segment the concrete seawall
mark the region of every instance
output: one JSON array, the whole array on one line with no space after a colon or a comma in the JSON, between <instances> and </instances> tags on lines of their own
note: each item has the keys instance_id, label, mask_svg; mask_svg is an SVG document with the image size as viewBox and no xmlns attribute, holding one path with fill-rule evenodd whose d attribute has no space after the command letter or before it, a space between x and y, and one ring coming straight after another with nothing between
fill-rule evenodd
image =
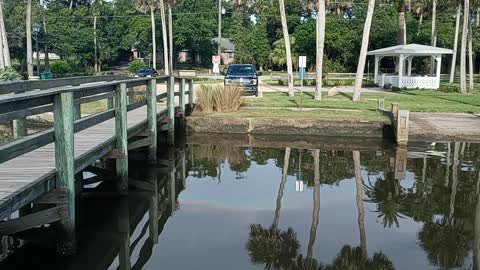
<instances>
[{"instance_id":1,"label":"concrete seawall","mask_svg":"<svg viewBox=\"0 0 480 270\"><path fill-rule=\"evenodd\" d=\"M188 117L186 122L187 126L187 132L229 133L236 134L270 134L293 135L322 136L355 137L365 137L382 138L390 127L385 122L357 121L331 121L311 119L280 119L258 118L230 118L208 117Z\"/></svg>"}]
</instances>

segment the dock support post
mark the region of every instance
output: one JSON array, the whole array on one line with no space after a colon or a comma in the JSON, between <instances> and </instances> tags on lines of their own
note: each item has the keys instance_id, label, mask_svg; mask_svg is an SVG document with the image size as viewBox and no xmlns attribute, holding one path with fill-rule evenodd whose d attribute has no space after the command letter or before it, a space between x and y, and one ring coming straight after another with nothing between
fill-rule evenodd
<instances>
[{"instance_id":1,"label":"dock support post","mask_svg":"<svg viewBox=\"0 0 480 270\"><path fill-rule=\"evenodd\" d=\"M399 110L398 113L396 127L396 138L397 144L401 146L405 146L408 144L409 126L409 111L407 110Z\"/></svg>"},{"instance_id":2,"label":"dock support post","mask_svg":"<svg viewBox=\"0 0 480 270\"><path fill-rule=\"evenodd\" d=\"M131 270L130 249L130 227L129 220L130 216L129 211L129 204L127 198L120 201L119 215L118 218L118 229L120 237L119 256L119 270Z\"/></svg>"},{"instance_id":3,"label":"dock support post","mask_svg":"<svg viewBox=\"0 0 480 270\"><path fill-rule=\"evenodd\" d=\"M191 111L193 111L194 99L194 86L193 79L190 79L189 82L189 103Z\"/></svg>"},{"instance_id":4,"label":"dock support post","mask_svg":"<svg viewBox=\"0 0 480 270\"><path fill-rule=\"evenodd\" d=\"M56 181L57 183L57 188L62 188L68 190L68 218L61 221L61 240L57 248L61 254L68 255L75 252L75 178L74 155L74 96L73 92L66 92L55 95L54 102L54 119L55 147L55 160L57 175Z\"/></svg>"},{"instance_id":5,"label":"dock support post","mask_svg":"<svg viewBox=\"0 0 480 270\"><path fill-rule=\"evenodd\" d=\"M176 176L175 178L176 173L175 164L175 150L171 148L168 149L169 179L168 177L169 183L169 193L171 209L172 215L175 210L176 206L176 180Z\"/></svg>"},{"instance_id":6,"label":"dock support post","mask_svg":"<svg viewBox=\"0 0 480 270\"><path fill-rule=\"evenodd\" d=\"M27 136L27 129L26 122L26 118L21 118L23 119L19 119L13 120L13 125L12 123L13 131L13 138L16 139L18 139Z\"/></svg>"},{"instance_id":7,"label":"dock support post","mask_svg":"<svg viewBox=\"0 0 480 270\"><path fill-rule=\"evenodd\" d=\"M122 194L126 194L128 191L128 144L127 121L127 87L126 83L120 83L116 88L116 95L115 106L116 104L115 121L116 148L121 150L123 153L123 158L116 158L116 172L118 179L117 187L118 191Z\"/></svg>"},{"instance_id":8,"label":"dock support post","mask_svg":"<svg viewBox=\"0 0 480 270\"><path fill-rule=\"evenodd\" d=\"M168 143L171 147L175 144L174 140L175 136L174 132L175 124L175 78L174 76L170 76L168 80L167 99L168 115L167 113L169 124L168 139Z\"/></svg>"},{"instance_id":9,"label":"dock support post","mask_svg":"<svg viewBox=\"0 0 480 270\"><path fill-rule=\"evenodd\" d=\"M179 98L179 102L180 108L179 106L179 111L184 117L185 111L185 80L183 77L182 79L180 79Z\"/></svg>"},{"instance_id":10,"label":"dock support post","mask_svg":"<svg viewBox=\"0 0 480 270\"><path fill-rule=\"evenodd\" d=\"M150 167L148 173L148 179L151 183L154 189L150 199L149 212L149 237L153 244L158 244L158 221L159 217L158 213L159 209L158 204L159 204L158 199L159 198L158 191L158 183L157 172L155 167Z\"/></svg>"},{"instance_id":11,"label":"dock support post","mask_svg":"<svg viewBox=\"0 0 480 270\"><path fill-rule=\"evenodd\" d=\"M147 85L147 113L148 129L151 134L151 145L149 146L148 161L157 161L157 102L156 98L157 90L157 86L156 79L151 79Z\"/></svg>"}]
</instances>

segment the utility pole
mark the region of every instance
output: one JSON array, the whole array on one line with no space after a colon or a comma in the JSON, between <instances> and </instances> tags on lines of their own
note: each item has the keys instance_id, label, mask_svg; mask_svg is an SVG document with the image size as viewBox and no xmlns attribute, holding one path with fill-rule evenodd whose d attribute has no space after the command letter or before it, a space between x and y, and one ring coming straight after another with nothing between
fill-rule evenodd
<instances>
[{"instance_id":1,"label":"utility pole","mask_svg":"<svg viewBox=\"0 0 480 270\"><path fill-rule=\"evenodd\" d=\"M222 27L222 0L218 0L218 51L217 55L220 56L221 56L221 49ZM220 62L221 64L221 59Z\"/></svg>"}]
</instances>

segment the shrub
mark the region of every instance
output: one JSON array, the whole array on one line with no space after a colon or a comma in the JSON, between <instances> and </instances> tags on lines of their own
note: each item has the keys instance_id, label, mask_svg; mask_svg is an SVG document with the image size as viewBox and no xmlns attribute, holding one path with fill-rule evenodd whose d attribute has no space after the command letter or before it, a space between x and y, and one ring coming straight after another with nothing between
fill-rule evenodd
<instances>
[{"instance_id":1,"label":"shrub","mask_svg":"<svg viewBox=\"0 0 480 270\"><path fill-rule=\"evenodd\" d=\"M137 73L139 69L146 67L146 66L143 61L139 60L135 60L131 62L130 61L128 68L129 72L134 73L134 74Z\"/></svg>"},{"instance_id":2,"label":"shrub","mask_svg":"<svg viewBox=\"0 0 480 270\"><path fill-rule=\"evenodd\" d=\"M392 89L392 91L401 91L402 89L398 87L394 86L390 89Z\"/></svg>"},{"instance_id":3,"label":"shrub","mask_svg":"<svg viewBox=\"0 0 480 270\"><path fill-rule=\"evenodd\" d=\"M51 72L52 72L59 75L64 75L69 73L72 71L71 67L66 61L60 60L61 61L56 61L51 64L50 68Z\"/></svg>"},{"instance_id":4,"label":"shrub","mask_svg":"<svg viewBox=\"0 0 480 270\"><path fill-rule=\"evenodd\" d=\"M278 81L278 85L282 86L285 85L284 80L280 79Z\"/></svg>"},{"instance_id":5,"label":"shrub","mask_svg":"<svg viewBox=\"0 0 480 270\"><path fill-rule=\"evenodd\" d=\"M8 68L0 70L0 82L6 81L10 81L21 80L22 78L20 74L16 72L13 68Z\"/></svg>"},{"instance_id":6,"label":"shrub","mask_svg":"<svg viewBox=\"0 0 480 270\"><path fill-rule=\"evenodd\" d=\"M451 93L460 92L460 88L459 86L455 84L450 84L450 83L448 84L444 84L440 85L439 91L447 93Z\"/></svg>"},{"instance_id":7,"label":"shrub","mask_svg":"<svg viewBox=\"0 0 480 270\"><path fill-rule=\"evenodd\" d=\"M203 112L231 112L238 111L241 105L241 99L243 92L240 88L236 87L228 86L209 86L201 85L200 90L197 94L197 102L199 109Z\"/></svg>"},{"instance_id":8,"label":"shrub","mask_svg":"<svg viewBox=\"0 0 480 270\"><path fill-rule=\"evenodd\" d=\"M384 84L383 88L386 89L392 89L392 85L390 84Z\"/></svg>"}]
</instances>

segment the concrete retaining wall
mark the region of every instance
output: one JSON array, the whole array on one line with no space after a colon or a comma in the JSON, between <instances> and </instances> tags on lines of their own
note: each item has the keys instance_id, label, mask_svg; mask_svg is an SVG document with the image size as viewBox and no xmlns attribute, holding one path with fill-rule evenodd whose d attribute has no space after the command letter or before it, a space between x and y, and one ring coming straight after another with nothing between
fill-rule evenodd
<instances>
[{"instance_id":1,"label":"concrete retaining wall","mask_svg":"<svg viewBox=\"0 0 480 270\"><path fill-rule=\"evenodd\" d=\"M384 122L366 122L344 121L330 121L311 119L287 119L245 118L187 117L187 132L231 133L236 134L271 134L294 135L329 136L352 137L374 137L379 138L383 137L386 126Z\"/></svg>"}]
</instances>

